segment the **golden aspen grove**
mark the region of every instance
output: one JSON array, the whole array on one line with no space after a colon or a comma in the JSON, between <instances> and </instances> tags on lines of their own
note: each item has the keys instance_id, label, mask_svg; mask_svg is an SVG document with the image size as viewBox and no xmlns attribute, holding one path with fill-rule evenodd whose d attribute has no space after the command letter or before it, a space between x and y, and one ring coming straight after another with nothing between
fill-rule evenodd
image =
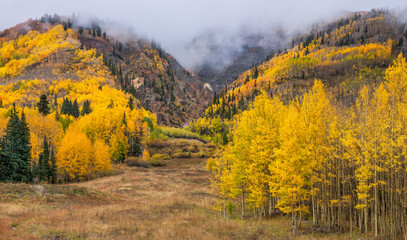
<instances>
[{"instance_id":1,"label":"golden aspen grove","mask_svg":"<svg viewBox=\"0 0 407 240\"><path fill-rule=\"evenodd\" d=\"M292 215L294 235L300 223L310 217L316 225L320 223L347 229L351 232L356 225L361 233L373 231L375 235L406 236L406 219L407 173L405 140L407 136L405 109L406 104L407 64L405 58L400 54L385 72L385 82L373 88L363 87L357 97L355 104L348 106L339 103L328 94L320 80L315 80L313 88L302 96L284 104L278 96L271 98L263 91L254 101L247 110L236 116L231 140L219 158L209 160L207 168L215 174L212 183L220 198L218 209L225 214L235 214L238 209L243 219L247 216L268 217L279 211ZM234 211L232 205L241 206Z\"/></svg>"},{"instance_id":2,"label":"golden aspen grove","mask_svg":"<svg viewBox=\"0 0 407 240\"><path fill-rule=\"evenodd\" d=\"M107 67L103 65L103 57L98 55L94 49L87 50L79 49L79 43L76 39L74 31L70 29L65 31L62 25L58 25L41 34L35 31L31 31L15 40L3 42L0 50L2 59L1 76L12 77L22 72L24 68L47 57L59 51L68 51L72 53L70 66L57 64L53 69L54 72L66 73L76 79L32 79L15 81L0 87L2 119L1 131L5 133L6 123L13 103L17 106L17 112L26 114L30 135L32 164L38 164L38 159L43 147L43 139L45 135L51 147L56 152L56 164L61 179L70 180L90 178L104 174L111 169L111 159L117 162L123 160L129 149L128 140L132 141L134 148L143 146L148 127L143 121L144 118L151 118L153 125L157 123L155 116L141 108L129 108L128 103L130 96L115 88L113 80L109 75ZM88 100L91 104L91 112L78 117L62 112L64 99L77 100L79 108ZM44 93L49 96L51 110L49 115L44 116L34 109L38 101L39 96ZM118 142L119 137L123 145Z\"/></svg>"}]
</instances>

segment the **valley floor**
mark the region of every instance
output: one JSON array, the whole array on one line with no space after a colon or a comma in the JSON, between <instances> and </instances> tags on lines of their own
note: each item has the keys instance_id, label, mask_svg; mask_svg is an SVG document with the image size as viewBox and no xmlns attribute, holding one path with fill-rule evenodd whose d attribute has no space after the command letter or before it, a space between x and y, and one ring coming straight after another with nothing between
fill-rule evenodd
<instances>
[{"instance_id":1,"label":"valley floor","mask_svg":"<svg viewBox=\"0 0 407 240\"><path fill-rule=\"evenodd\" d=\"M240 220L222 219L212 207L217 198L211 193L210 188L209 174L205 170L206 159L200 158L178 159L165 160L167 166L156 168L148 168L130 167L123 165L115 165L120 174L86 182L64 185L48 185L0 184L0 239L292 239L289 230L290 219L282 216L268 220ZM351 238L348 234L334 235L318 235L314 233L306 233L307 226L305 223L296 239L359 239L355 236Z\"/></svg>"}]
</instances>

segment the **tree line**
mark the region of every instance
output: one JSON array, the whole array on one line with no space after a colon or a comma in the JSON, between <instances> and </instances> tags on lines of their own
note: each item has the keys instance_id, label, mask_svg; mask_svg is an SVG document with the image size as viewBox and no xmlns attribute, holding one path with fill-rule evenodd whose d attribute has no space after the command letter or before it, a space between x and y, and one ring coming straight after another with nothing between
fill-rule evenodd
<instances>
[{"instance_id":1,"label":"tree line","mask_svg":"<svg viewBox=\"0 0 407 240\"><path fill-rule=\"evenodd\" d=\"M286 104L277 96L270 97L264 92L258 96L248 110L238 115L232 132L234 136L219 157L208 161L207 168L214 173L212 183L213 188L219 196L218 209L225 216L232 216L267 218L280 213L290 214L292 218L292 226L294 235L304 219L311 219L315 225L322 224L331 227L337 226L343 231L356 232L391 237L407 237L407 107L407 65L401 54L385 72L385 82L371 88L365 86L359 93L355 103L350 105L345 105L334 98L326 91L321 81L315 81L313 88L303 95Z\"/></svg>"}]
</instances>

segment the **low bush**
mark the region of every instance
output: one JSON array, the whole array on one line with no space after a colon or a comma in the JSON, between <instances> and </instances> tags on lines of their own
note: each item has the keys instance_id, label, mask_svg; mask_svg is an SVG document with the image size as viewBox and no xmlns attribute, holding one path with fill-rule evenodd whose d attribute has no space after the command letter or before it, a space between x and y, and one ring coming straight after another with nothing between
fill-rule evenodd
<instances>
[{"instance_id":1,"label":"low bush","mask_svg":"<svg viewBox=\"0 0 407 240\"><path fill-rule=\"evenodd\" d=\"M168 155L160 154L154 154L148 161L151 166L156 167L163 166L165 165L163 161L164 159L168 159L169 156Z\"/></svg>"},{"instance_id":2,"label":"low bush","mask_svg":"<svg viewBox=\"0 0 407 240\"><path fill-rule=\"evenodd\" d=\"M175 158L190 158L191 156L192 155L188 152L176 152L178 153L174 153L173 156Z\"/></svg>"},{"instance_id":3,"label":"low bush","mask_svg":"<svg viewBox=\"0 0 407 240\"><path fill-rule=\"evenodd\" d=\"M132 166L139 167L148 168L150 167L150 163L145 161L138 158L132 157L129 158L125 160L127 161L125 161L127 165L127 166L132 167Z\"/></svg>"},{"instance_id":4,"label":"low bush","mask_svg":"<svg viewBox=\"0 0 407 240\"><path fill-rule=\"evenodd\" d=\"M161 132L169 137L176 138L195 139L200 141L204 143L208 143L208 140L205 139L199 135L195 133L187 131L187 130L171 127L163 127Z\"/></svg>"}]
</instances>

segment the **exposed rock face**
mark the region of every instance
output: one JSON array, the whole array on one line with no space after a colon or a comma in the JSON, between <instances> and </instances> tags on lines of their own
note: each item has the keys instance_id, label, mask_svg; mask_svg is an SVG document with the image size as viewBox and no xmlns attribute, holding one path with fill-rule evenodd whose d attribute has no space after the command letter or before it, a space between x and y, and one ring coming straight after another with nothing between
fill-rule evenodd
<instances>
[{"instance_id":1,"label":"exposed rock face","mask_svg":"<svg viewBox=\"0 0 407 240\"><path fill-rule=\"evenodd\" d=\"M206 36L200 36L200 38L195 40L191 45L205 45L209 52L203 62L193 68L197 75L201 81L209 83L217 93L221 92L224 87L232 83L238 78L241 73L248 70L253 67L253 65L258 64L272 57L278 50L286 47L288 37L282 32L277 31L271 34L267 33L261 34L248 34L242 33L241 36L238 36L236 42L222 42L210 41L213 37L212 35Z\"/></svg>"},{"instance_id":2,"label":"exposed rock face","mask_svg":"<svg viewBox=\"0 0 407 240\"><path fill-rule=\"evenodd\" d=\"M103 55L105 65L110 69L109 79L116 82L111 84L134 95L145 109L149 110L156 114L160 124L172 126L183 126L187 124L193 119L199 117L204 108L211 102L213 94L210 87L204 87L204 83L191 73L183 68L172 56L159 47L156 43L129 36L115 38L105 34L98 24L87 27L80 26L74 23L69 23L69 19L55 15L54 17L37 20L30 20L0 32L0 42L15 39L31 30L35 30L41 33L45 32L58 24L64 25L65 30L70 27L76 32L76 37L82 47L88 49L92 48L97 50L98 54ZM14 82L24 79L52 79L69 78L74 80L78 77L68 69L73 60L75 48L65 51L58 51L40 62L27 67L20 75L5 79L2 82ZM54 71L57 64L60 71Z\"/></svg>"},{"instance_id":3,"label":"exposed rock face","mask_svg":"<svg viewBox=\"0 0 407 240\"><path fill-rule=\"evenodd\" d=\"M200 81L192 74L183 68L174 58L159 47L152 43L139 39L135 39L122 43L111 37L107 37L108 41L99 37L94 37L85 31L81 34L78 34L78 38L85 48L95 48L100 53L104 55L106 63L110 68L115 76L121 88L131 93L140 100L142 106L156 114L159 123L171 126L183 126L189 123L193 119L199 116L205 107L210 103L213 94L210 88L205 88L204 83Z\"/></svg>"},{"instance_id":4,"label":"exposed rock face","mask_svg":"<svg viewBox=\"0 0 407 240\"><path fill-rule=\"evenodd\" d=\"M197 68L197 74L201 81L209 83L212 87L214 91L218 93L227 85L231 84L238 78L240 74L249 69L254 65L265 60L269 56L273 54L273 49L269 48L257 46L249 49L242 53L239 57L235 58L232 63L219 70L214 69L211 65L207 64L202 65Z\"/></svg>"}]
</instances>

